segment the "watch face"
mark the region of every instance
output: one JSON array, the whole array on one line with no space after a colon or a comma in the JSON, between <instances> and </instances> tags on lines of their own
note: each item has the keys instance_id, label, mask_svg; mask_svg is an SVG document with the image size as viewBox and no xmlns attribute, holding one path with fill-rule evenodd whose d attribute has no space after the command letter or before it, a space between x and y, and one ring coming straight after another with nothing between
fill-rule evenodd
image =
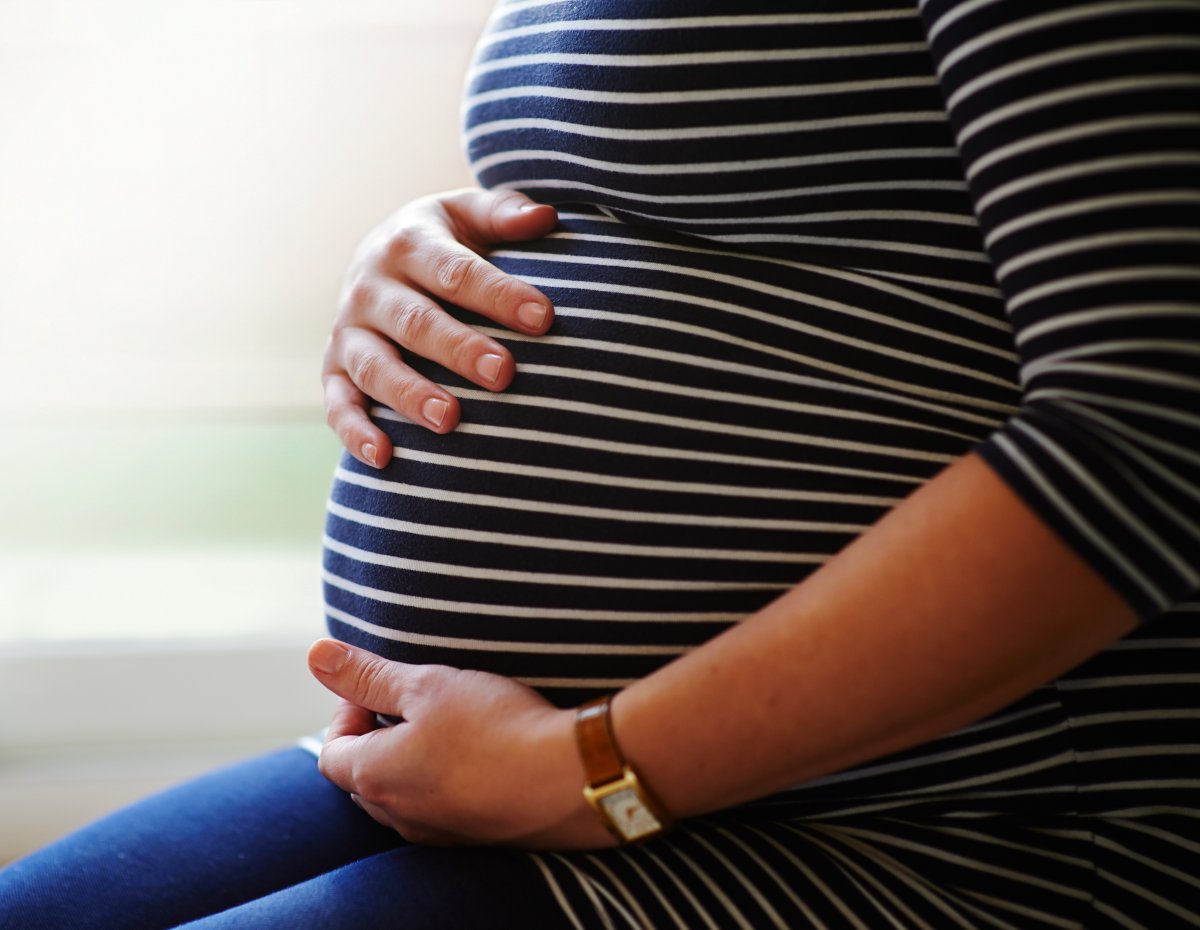
<instances>
[{"instance_id":1,"label":"watch face","mask_svg":"<svg viewBox=\"0 0 1200 930\"><path fill-rule=\"evenodd\" d=\"M632 787L626 787L604 797L599 802L616 828L627 841L635 840L659 831L663 826L642 802Z\"/></svg>"}]
</instances>

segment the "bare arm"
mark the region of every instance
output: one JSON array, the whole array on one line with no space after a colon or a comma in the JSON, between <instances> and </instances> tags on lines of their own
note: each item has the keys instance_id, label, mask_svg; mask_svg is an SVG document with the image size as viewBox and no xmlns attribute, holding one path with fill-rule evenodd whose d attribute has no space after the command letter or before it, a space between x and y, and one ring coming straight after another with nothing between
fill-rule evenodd
<instances>
[{"instance_id":1,"label":"bare arm","mask_svg":"<svg viewBox=\"0 0 1200 930\"><path fill-rule=\"evenodd\" d=\"M758 797L930 739L992 712L1072 667L1129 631L1136 621L1132 610L1039 520L979 458L969 455L944 471L800 585L730 631L620 693L613 705L614 727L622 747L678 815L690 815Z\"/></svg>"},{"instance_id":2,"label":"bare arm","mask_svg":"<svg viewBox=\"0 0 1200 930\"><path fill-rule=\"evenodd\" d=\"M686 817L746 801L936 737L992 712L1077 664L1133 628L1136 616L1120 597L1052 533L978 457L971 455L947 468L800 585L727 632L619 693L613 704L614 730L625 753L676 816ZM309 659L319 680L347 699L332 724L320 764L328 777L357 796L372 815L416 842L502 842L561 848L609 845L612 841L581 797L583 773L573 738L573 711L557 710L523 686L496 676L432 666L409 666L323 640ZM376 729L374 710L405 717L403 726ZM344 662L334 673L321 668L331 657Z\"/></svg>"},{"instance_id":3,"label":"bare arm","mask_svg":"<svg viewBox=\"0 0 1200 930\"><path fill-rule=\"evenodd\" d=\"M1080 663L1156 613L1196 591L1200 579L1200 387L1194 368L1200 349L1194 117L1195 56L1163 38L1198 34L1197 8L1169 3L1091 4L1060 0L1041 5L925 0L923 12L985 238L1016 332L1026 393L1021 410L978 449L938 475L796 588L717 638L624 690L614 701L614 727L623 749L673 812L685 816L738 803L922 742L984 716ZM417 835L559 846L598 845L607 839L580 798L581 769L571 736L571 717L505 678L385 663L354 650L341 671L318 677L356 705L341 712L321 764L330 777L351 791L369 790L368 808L403 831L417 824ZM405 714L406 727L372 732L363 707Z\"/></svg>"}]
</instances>

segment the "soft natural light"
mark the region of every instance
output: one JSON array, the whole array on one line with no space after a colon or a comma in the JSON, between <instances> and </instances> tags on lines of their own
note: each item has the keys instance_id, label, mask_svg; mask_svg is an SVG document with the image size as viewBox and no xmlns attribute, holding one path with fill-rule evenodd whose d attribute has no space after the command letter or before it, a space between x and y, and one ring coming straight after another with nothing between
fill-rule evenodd
<instances>
[{"instance_id":1,"label":"soft natural light","mask_svg":"<svg viewBox=\"0 0 1200 930\"><path fill-rule=\"evenodd\" d=\"M104 408L272 406L316 403L317 391L312 363L326 330L342 268L356 239L395 206L438 185L455 186L467 180L456 132L461 71L484 6L475 0L436 4L278 0L0 0L0 108L6 123L0 138L0 240L1 372L0 410Z\"/></svg>"},{"instance_id":2,"label":"soft natural light","mask_svg":"<svg viewBox=\"0 0 1200 930\"><path fill-rule=\"evenodd\" d=\"M457 137L457 100L464 63L488 4L472 0L429 5L375 0L0 0L0 211L0 457L5 469L0 539L0 642L273 633L307 637L320 627L317 575L321 509L338 446L322 424L318 368L344 265L356 240L395 207L417 195L468 180Z\"/></svg>"},{"instance_id":3,"label":"soft natural light","mask_svg":"<svg viewBox=\"0 0 1200 930\"><path fill-rule=\"evenodd\" d=\"M9 486L21 492L5 495L5 518L0 531L0 641L82 641L276 635L288 639L312 638L321 623L317 572L323 506L337 444L316 415L265 410L252 417L232 411L224 415L77 412L50 415L48 424L24 424L0 438Z\"/></svg>"},{"instance_id":4,"label":"soft natural light","mask_svg":"<svg viewBox=\"0 0 1200 930\"><path fill-rule=\"evenodd\" d=\"M222 762L312 733L327 721L331 701L304 668L304 647L323 632L319 566L323 506L340 446L324 425L318 371L344 268L357 240L398 206L419 195L469 183L458 137L458 100L465 64L491 2L484 0L59 0L0 0L0 513L0 863L122 803Z\"/></svg>"}]
</instances>

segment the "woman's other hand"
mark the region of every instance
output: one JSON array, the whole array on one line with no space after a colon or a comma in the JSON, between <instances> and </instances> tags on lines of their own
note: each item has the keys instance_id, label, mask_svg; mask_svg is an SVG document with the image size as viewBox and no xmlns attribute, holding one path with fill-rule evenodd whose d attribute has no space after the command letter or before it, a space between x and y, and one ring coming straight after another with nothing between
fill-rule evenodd
<instances>
[{"instance_id":1,"label":"woman's other hand","mask_svg":"<svg viewBox=\"0 0 1200 930\"><path fill-rule=\"evenodd\" d=\"M319 764L323 775L349 793L370 816L412 842L440 844L499 844L538 848L597 848L616 844L582 797L583 769L575 747L573 712L556 708L532 690L514 680L487 673L394 662L332 640L320 640L309 651L309 667L320 682L342 698L327 733ZM380 727L376 713L401 720L395 726Z\"/></svg>"},{"instance_id":2,"label":"woman's other hand","mask_svg":"<svg viewBox=\"0 0 1200 930\"><path fill-rule=\"evenodd\" d=\"M420 198L397 211L360 243L348 269L322 370L327 420L351 454L370 466L381 467L390 461L392 449L389 439L367 416L369 397L389 406L407 418L441 434L455 428L461 415L457 399L403 363L401 349L438 363L488 390L504 390L515 373L511 354L496 341L451 317L438 303L445 301L482 315L519 332L540 335L552 324L553 310L549 300L535 288L497 269L479 255L498 243L538 238L553 230L558 218L553 207L535 203L520 193L465 189Z\"/></svg>"}]
</instances>

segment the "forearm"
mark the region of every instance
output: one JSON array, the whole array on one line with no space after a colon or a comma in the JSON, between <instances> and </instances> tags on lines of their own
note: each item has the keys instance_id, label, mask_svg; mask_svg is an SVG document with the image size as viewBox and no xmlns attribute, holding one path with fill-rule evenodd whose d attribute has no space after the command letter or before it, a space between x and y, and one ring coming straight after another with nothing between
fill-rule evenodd
<instances>
[{"instance_id":1,"label":"forearm","mask_svg":"<svg viewBox=\"0 0 1200 930\"><path fill-rule=\"evenodd\" d=\"M972 454L935 477L805 581L740 624L619 693L613 703L613 729L624 753L675 816L686 817L744 802L936 737L994 711L1081 662L1134 627L1134 612L1021 502L982 460ZM360 800L370 814L415 842L498 842L559 849L599 847L613 842L582 797L583 770L572 734L574 712L555 708L528 688L504 677L437 666L405 665L327 640L309 654L315 676L344 699L321 755L322 772ZM377 728L376 711L403 718L401 726Z\"/></svg>"},{"instance_id":2,"label":"forearm","mask_svg":"<svg viewBox=\"0 0 1200 930\"><path fill-rule=\"evenodd\" d=\"M749 800L925 741L987 715L1069 669L1131 630L1135 613L1036 517L978 457L971 455L946 469L804 582L734 628L622 692L613 704L614 728L624 752L676 815L687 816Z\"/></svg>"}]
</instances>

